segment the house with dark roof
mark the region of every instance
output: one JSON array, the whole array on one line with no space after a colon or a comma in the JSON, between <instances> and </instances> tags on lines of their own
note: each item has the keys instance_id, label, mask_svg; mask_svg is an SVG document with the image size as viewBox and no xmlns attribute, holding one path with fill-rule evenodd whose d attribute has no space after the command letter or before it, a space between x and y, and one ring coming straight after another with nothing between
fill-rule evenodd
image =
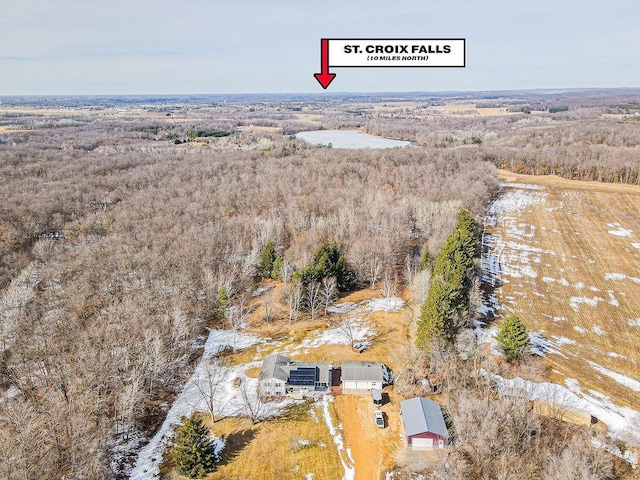
<instances>
[{"instance_id":1,"label":"house with dark roof","mask_svg":"<svg viewBox=\"0 0 640 480\"><path fill-rule=\"evenodd\" d=\"M331 366L324 362L299 362L293 361L287 357L279 354L273 354L264 358L259 379L260 393L267 396L303 395L310 392L326 392L330 388L331 378Z\"/></svg>"},{"instance_id":2,"label":"house with dark roof","mask_svg":"<svg viewBox=\"0 0 640 480\"><path fill-rule=\"evenodd\" d=\"M341 365L341 384L343 393L350 394L367 394L373 389L381 390L384 385L384 372L382 363L378 362L344 361Z\"/></svg>"},{"instance_id":3,"label":"house with dark roof","mask_svg":"<svg viewBox=\"0 0 640 480\"><path fill-rule=\"evenodd\" d=\"M419 397L401 401L401 414L408 447L412 449L431 449L436 447L442 448L449 443L450 438L441 408L439 404L433 401Z\"/></svg>"}]
</instances>

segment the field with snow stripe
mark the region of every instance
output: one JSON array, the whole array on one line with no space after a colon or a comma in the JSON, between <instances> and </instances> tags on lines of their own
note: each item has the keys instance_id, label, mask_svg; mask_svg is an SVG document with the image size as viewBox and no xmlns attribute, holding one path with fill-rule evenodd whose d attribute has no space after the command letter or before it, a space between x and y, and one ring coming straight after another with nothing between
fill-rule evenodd
<instances>
[{"instance_id":1,"label":"field with snow stripe","mask_svg":"<svg viewBox=\"0 0 640 480\"><path fill-rule=\"evenodd\" d=\"M537 351L545 355L558 375L557 381L577 379L584 388L607 396L616 405L640 408L640 250L640 187L571 181L550 177L535 177L504 172L509 182L504 184L485 221L482 264L485 284L493 288L493 307L485 306L486 311L495 310L498 317L512 312L519 315L535 335Z\"/></svg>"}]
</instances>

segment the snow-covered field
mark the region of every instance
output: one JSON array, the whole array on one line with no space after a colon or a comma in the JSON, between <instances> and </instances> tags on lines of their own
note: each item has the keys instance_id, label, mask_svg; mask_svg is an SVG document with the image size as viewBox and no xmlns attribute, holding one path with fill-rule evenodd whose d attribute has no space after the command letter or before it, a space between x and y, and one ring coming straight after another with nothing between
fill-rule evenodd
<instances>
[{"instance_id":1,"label":"snow-covered field","mask_svg":"<svg viewBox=\"0 0 640 480\"><path fill-rule=\"evenodd\" d=\"M384 138L351 130L320 130L318 131L308 131L296 133L296 137L310 143L318 145L327 145L331 144L333 148L359 149L364 148L384 148L403 147L410 146L412 142Z\"/></svg>"},{"instance_id":2,"label":"snow-covered field","mask_svg":"<svg viewBox=\"0 0 640 480\"><path fill-rule=\"evenodd\" d=\"M568 406L586 410L606 424L612 437L640 446L640 412L622 405L640 406L640 372L637 367L635 341L628 327L640 326L637 298L640 281L640 262L638 234L637 196L626 200L616 196L606 197L598 192L562 189L540 185L512 183L501 185L501 190L484 221L482 265L484 283L492 288L481 311L490 320L511 313L518 314L529 328L533 352L549 358L551 364L561 365L566 378L565 386L551 383L537 384L520 379L504 380L514 386L526 389L531 399L560 400ZM479 343L489 343L495 352L496 324L484 326L477 322L476 331Z\"/></svg>"}]
</instances>

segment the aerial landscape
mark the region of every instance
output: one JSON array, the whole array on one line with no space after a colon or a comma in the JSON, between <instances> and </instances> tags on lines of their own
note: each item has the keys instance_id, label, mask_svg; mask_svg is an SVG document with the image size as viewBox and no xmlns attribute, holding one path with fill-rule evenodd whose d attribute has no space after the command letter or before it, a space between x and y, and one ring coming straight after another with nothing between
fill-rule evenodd
<instances>
[{"instance_id":1,"label":"aerial landscape","mask_svg":"<svg viewBox=\"0 0 640 480\"><path fill-rule=\"evenodd\" d=\"M359 0L339 11L249 2L259 15L247 17L241 7L228 5L217 10L200 0L187 3L200 14L175 24L170 10L115 2L112 10L56 0L45 6L29 0L30 17L9 6L0 28L18 42L0 54L0 479L225 480L640 479L640 87L633 85L634 4L625 1L604 11L595 5L543 1L537 10L490 0L492 14L475 5L447 23L436 19L454 12L444 5L429 10L409 0L397 4L411 16L401 31L389 27L387 15ZM360 49L356 42L377 42L380 53L411 51L402 38L429 55L449 54L436 37L465 46L456 68L366 68L330 62L330 41L347 41L346 53ZM562 29L567 50L557 47L553 35L538 35L543 25ZM304 13L325 20L304 33L296 22ZM521 32L516 27L523 14L535 28ZM499 56L489 51L510 35ZM367 29L349 23L355 17L369 21ZM600 44L588 43L597 24ZM628 57L606 49L610 40ZM593 67L591 55L601 55L602 65Z\"/></svg>"}]
</instances>

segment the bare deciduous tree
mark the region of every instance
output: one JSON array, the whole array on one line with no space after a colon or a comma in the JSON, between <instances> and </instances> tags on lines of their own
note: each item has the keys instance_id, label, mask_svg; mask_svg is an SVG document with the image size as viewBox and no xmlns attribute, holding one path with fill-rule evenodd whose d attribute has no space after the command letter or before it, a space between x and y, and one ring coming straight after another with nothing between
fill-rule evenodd
<instances>
[{"instance_id":1,"label":"bare deciduous tree","mask_svg":"<svg viewBox=\"0 0 640 480\"><path fill-rule=\"evenodd\" d=\"M397 294L397 289L398 281L396 273L392 274L387 270L385 270L381 286L381 292L385 298L391 298Z\"/></svg>"},{"instance_id":2,"label":"bare deciduous tree","mask_svg":"<svg viewBox=\"0 0 640 480\"><path fill-rule=\"evenodd\" d=\"M304 299L305 307L311 315L311 319L314 320L318 310L321 306L322 300L321 292L322 288L321 284L318 282L310 282L306 288L304 294Z\"/></svg>"},{"instance_id":3,"label":"bare deciduous tree","mask_svg":"<svg viewBox=\"0 0 640 480\"><path fill-rule=\"evenodd\" d=\"M265 296L263 301L264 315L265 321L270 324L273 320L274 303L273 292L271 289Z\"/></svg>"},{"instance_id":4,"label":"bare deciduous tree","mask_svg":"<svg viewBox=\"0 0 640 480\"><path fill-rule=\"evenodd\" d=\"M300 309L302 303L303 291L302 286L299 282L295 282L289 286L287 294L287 300L289 311L289 325L294 321L298 321Z\"/></svg>"},{"instance_id":5,"label":"bare deciduous tree","mask_svg":"<svg viewBox=\"0 0 640 480\"><path fill-rule=\"evenodd\" d=\"M431 281L431 273L429 269L426 269L419 272L415 275L411 284L411 288L412 294L414 298L419 305L423 305L425 303L428 293L429 288Z\"/></svg>"},{"instance_id":6,"label":"bare deciduous tree","mask_svg":"<svg viewBox=\"0 0 640 480\"><path fill-rule=\"evenodd\" d=\"M263 419L264 415L267 413L268 405L261 397L257 391L250 387L249 382L243 382L240 387L240 394L246 413L249 417L254 425Z\"/></svg>"},{"instance_id":7,"label":"bare deciduous tree","mask_svg":"<svg viewBox=\"0 0 640 480\"><path fill-rule=\"evenodd\" d=\"M212 422L216 422L216 415L221 415L227 405L220 400L225 397L219 394L225 381L229 381L228 376L227 363L223 358L217 357L209 357L203 361L203 367L199 377L195 381L195 385L206 407Z\"/></svg>"},{"instance_id":8,"label":"bare deciduous tree","mask_svg":"<svg viewBox=\"0 0 640 480\"><path fill-rule=\"evenodd\" d=\"M324 306L324 314L327 315L327 309L337 296L338 291L337 290L336 280L335 277L326 277L322 279L322 284L321 295Z\"/></svg>"}]
</instances>

